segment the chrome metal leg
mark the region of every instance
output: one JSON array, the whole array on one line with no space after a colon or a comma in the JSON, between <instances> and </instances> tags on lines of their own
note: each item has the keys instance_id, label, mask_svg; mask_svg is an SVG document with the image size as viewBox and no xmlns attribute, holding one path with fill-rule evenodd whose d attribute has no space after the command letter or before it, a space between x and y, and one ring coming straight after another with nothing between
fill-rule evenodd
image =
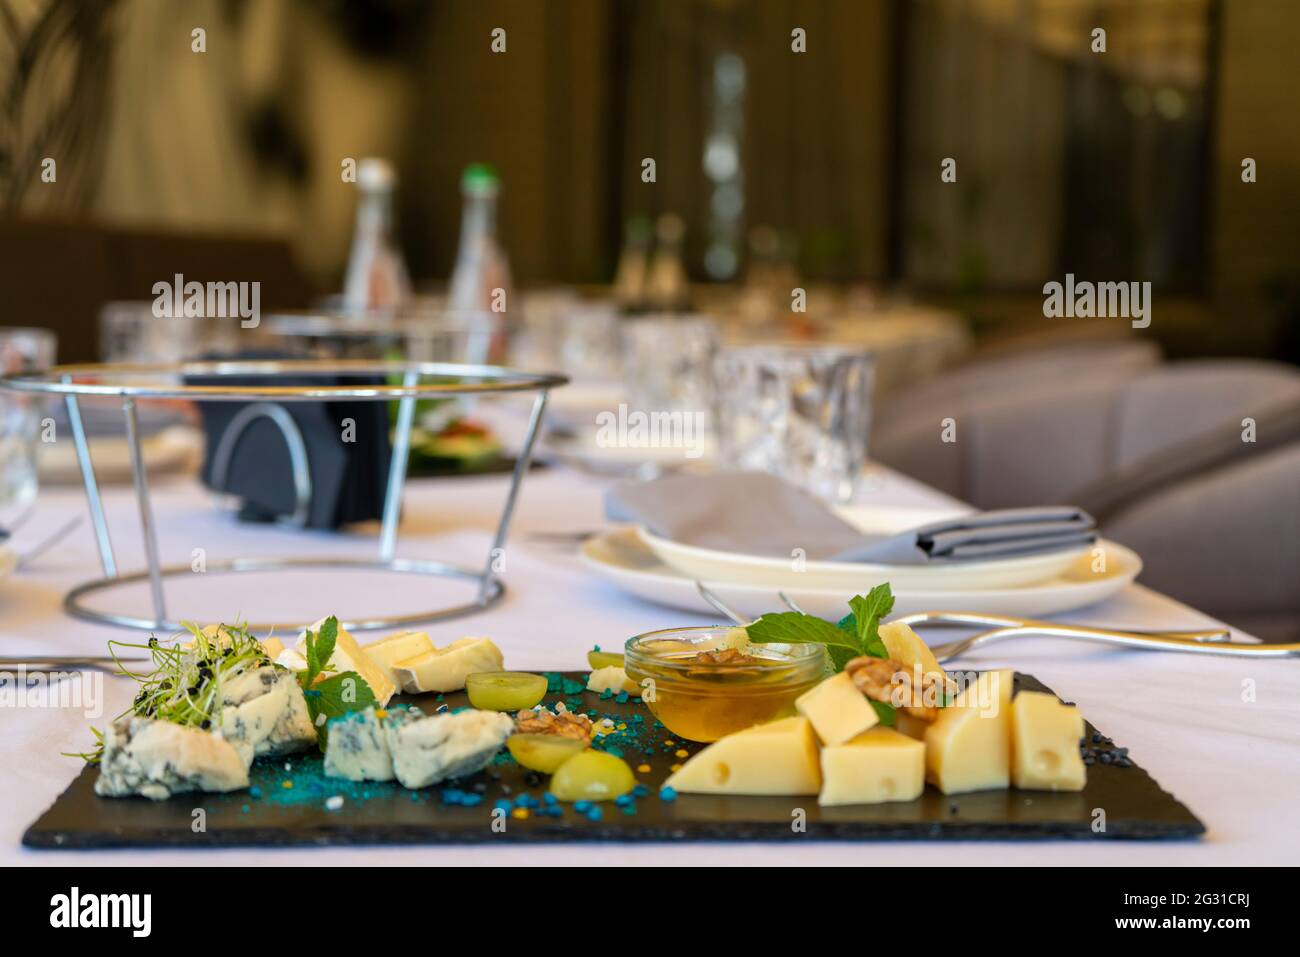
<instances>
[{"instance_id":1,"label":"chrome metal leg","mask_svg":"<svg viewBox=\"0 0 1300 957\"><path fill-rule=\"evenodd\" d=\"M158 548L155 524L148 492L146 471L142 453L137 410L133 399L127 398L123 403L132 467L134 485L140 512L143 542L145 551L156 623L157 627L162 628L167 619L162 581L162 571Z\"/></svg>"},{"instance_id":2,"label":"chrome metal leg","mask_svg":"<svg viewBox=\"0 0 1300 957\"><path fill-rule=\"evenodd\" d=\"M106 577L112 578L118 574L101 497L92 463L76 396L67 394L65 401L76 452L94 530L102 568ZM63 376L63 382L71 383L71 376Z\"/></svg>"},{"instance_id":3,"label":"chrome metal leg","mask_svg":"<svg viewBox=\"0 0 1300 957\"><path fill-rule=\"evenodd\" d=\"M549 395L548 391L543 389L534 402L525 439L515 464L506 500L480 581L480 600L485 600L495 584L495 563L506 541L509 527L523 478L528 469L534 445L540 429Z\"/></svg>"},{"instance_id":4,"label":"chrome metal leg","mask_svg":"<svg viewBox=\"0 0 1300 957\"><path fill-rule=\"evenodd\" d=\"M416 400L415 396L408 396L399 400L398 417L383 512L379 552L379 561L389 561L393 559L395 552L398 522L400 517L401 501L408 463ZM405 387L410 388L418 384L418 373L407 372L402 383Z\"/></svg>"}]
</instances>

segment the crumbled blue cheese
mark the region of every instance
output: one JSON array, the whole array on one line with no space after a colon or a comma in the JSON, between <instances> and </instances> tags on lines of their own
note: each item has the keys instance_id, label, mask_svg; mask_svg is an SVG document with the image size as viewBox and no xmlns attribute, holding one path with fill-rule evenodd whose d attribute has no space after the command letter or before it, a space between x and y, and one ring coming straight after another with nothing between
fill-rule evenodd
<instances>
[{"instance_id":1,"label":"crumbled blue cheese","mask_svg":"<svg viewBox=\"0 0 1300 957\"><path fill-rule=\"evenodd\" d=\"M173 794L187 792L226 792L245 788L249 785L248 766L239 751L218 733L153 719L133 716L113 723L104 736L104 747L95 788L97 794L108 797L139 795L155 800L165 800Z\"/></svg>"},{"instance_id":2,"label":"crumbled blue cheese","mask_svg":"<svg viewBox=\"0 0 1300 957\"><path fill-rule=\"evenodd\" d=\"M378 716L373 706L360 711L350 712L329 721L324 766L324 775L355 781L388 781L394 778L393 764L383 725L384 719Z\"/></svg>"},{"instance_id":3,"label":"crumbled blue cheese","mask_svg":"<svg viewBox=\"0 0 1300 957\"><path fill-rule=\"evenodd\" d=\"M265 666L237 675L221 684L222 699L219 726L225 738L238 750L249 765L255 757L277 757L314 746L317 739L303 694L293 673L275 666Z\"/></svg>"},{"instance_id":4,"label":"crumbled blue cheese","mask_svg":"<svg viewBox=\"0 0 1300 957\"><path fill-rule=\"evenodd\" d=\"M487 766L513 731L515 721L501 712L467 709L447 714L425 715L418 711L390 711L384 725L396 779L407 788L422 788L441 781L471 774Z\"/></svg>"}]
</instances>

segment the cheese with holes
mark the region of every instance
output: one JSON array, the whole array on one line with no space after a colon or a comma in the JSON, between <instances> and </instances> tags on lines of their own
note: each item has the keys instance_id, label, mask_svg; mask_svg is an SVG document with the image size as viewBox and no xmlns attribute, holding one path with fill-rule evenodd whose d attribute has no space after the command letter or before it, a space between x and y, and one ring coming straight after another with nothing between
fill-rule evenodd
<instances>
[{"instance_id":1,"label":"cheese with holes","mask_svg":"<svg viewBox=\"0 0 1300 957\"><path fill-rule=\"evenodd\" d=\"M353 636L340 626L337 631L336 643L326 670L332 673L356 672L370 687L379 706L385 705L396 691L396 685L388 677L383 669L370 660ZM305 660L306 642L304 633L293 649ZM318 634L324 619L310 626L309 630Z\"/></svg>"},{"instance_id":2,"label":"cheese with holes","mask_svg":"<svg viewBox=\"0 0 1300 957\"><path fill-rule=\"evenodd\" d=\"M796 716L752 727L719 739L686 761L663 785L679 792L740 795L815 795L822 789L816 737L808 718Z\"/></svg>"},{"instance_id":3,"label":"cheese with holes","mask_svg":"<svg viewBox=\"0 0 1300 957\"><path fill-rule=\"evenodd\" d=\"M223 735L241 754L249 765L255 757L277 757L316 746L317 738L302 691L293 672L274 666L264 666L241 673L223 681L221 686L222 706L219 718L219 726Z\"/></svg>"},{"instance_id":4,"label":"cheese with holes","mask_svg":"<svg viewBox=\"0 0 1300 957\"><path fill-rule=\"evenodd\" d=\"M218 733L148 718L133 716L113 722L105 733L95 793L107 797L139 795L155 800L164 800L174 794L188 792L227 792L249 787L248 766L238 751Z\"/></svg>"},{"instance_id":5,"label":"cheese with holes","mask_svg":"<svg viewBox=\"0 0 1300 957\"><path fill-rule=\"evenodd\" d=\"M822 789L819 796L819 804L826 806L866 804L913 800L923 792L925 784L925 747L923 743L889 728L878 727L867 731L844 743L822 748L821 755Z\"/></svg>"},{"instance_id":6,"label":"cheese with holes","mask_svg":"<svg viewBox=\"0 0 1300 957\"><path fill-rule=\"evenodd\" d=\"M1084 720L1076 707L1063 704L1052 695L1040 692L1020 692L1012 703L1012 732L1013 746L1012 781L1018 789L1061 791L1080 791L1086 783L1086 771L1080 751L1080 741L1084 734Z\"/></svg>"},{"instance_id":7,"label":"cheese with holes","mask_svg":"<svg viewBox=\"0 0 1300 957\"><path fill-rule=\"evenodd\" d=\"M796 699L795 706L797 712L809 720L823 745L836 745L841 744L875 726L879 720L877 712L855 685L847 672L842 672L823 681Z\"/></svg>"},{"instance_id":8,"label":"cheese with holes","mask_svg":"<svg viewBox=\"0 0 1300 957\"><path fill-rule=\"evenodd\" d=\"M355 781L391 781L394 777L393 764L385 730L383 725L387 712L369 707L363 710L350 712L330 720L327 726L327 741L324 762L325 776Z\"/></svg>"},{"instance_id":9,"label":"cheese with holes","mask_svg":"<svg viewBox=\"0 0 1300 957\"><path fill-rule=\"evenodd\" d=\"M464 689L468 674L505 670L502 652L487 638L464 637L445 647L400 661L395 665L394 670L404 691L409 693L450 692Z\"/></svg>"},{"instance_id":10,"label":"cheese with holes","mask_svg":"<svg viewBox=\"0 0 1300 957\"><path fill-rule=\"evenodd\" d=\"M397 709L390 710L383 724L397 780L407 788L420 788L477 772L488 765L513 732L515 722L510 716L500 712L469 709L427 716L417 709Z\"/></svg>"},{"instance_id":11,"label":"cheese with holes","mask_svg":"<svg viewBox=\"0 0 1300 957\"><path fill-rule=\"evenodd\" d=\"M947 795L1009 786L1011 755L1011 699L1013 674L1009 669L982 673L956 696L952 704L941 710L937 718L925 732L927 779Z\"/></svg>"},{"instance_id":12,"label":"cheese with holes","mask_svg":"<svg viewBox=\"0 0 1300 957\"><path fill-rule=\"evenodd\" d=\"M395 634L363 646L363 651L372 662L383 670L391 683L396 687L401 687L401 681L396 671L396 666L399 662L417 657L435 651L435 646L427 633L418 631L407 631Z\"/></svg>"}]
</instances>

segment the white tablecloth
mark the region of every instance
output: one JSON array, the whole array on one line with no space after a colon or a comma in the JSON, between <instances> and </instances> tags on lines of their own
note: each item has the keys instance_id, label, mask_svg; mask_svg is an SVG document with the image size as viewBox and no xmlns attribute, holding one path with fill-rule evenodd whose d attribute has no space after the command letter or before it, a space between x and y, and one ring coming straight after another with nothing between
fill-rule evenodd
<instances>
[{"instance_id":1,"label":"white tablecloth","mask_svg":"<svg viewBox=\"0 0 1300 957\"><path fill-rule=\"evenodd\" d=\"M920 865L1005 863L1125 865L1297 863L1300 850L1300 661L1249 661L1121 651L1044 639L1024 639L972 655L971 667L1011 666L1039 677L1115 740L1206 823L1209 835L1194 842L911 843L890 853L890 860ZM284 864L476 863L493 865L632 864L861 863L885 851L877 845L820 843L768 845L579 845L196 851L37 852L20 848L21 833L78 774L79 762L59 752L84 750L91 738L81 710L0 708L0 863L29 865L85 863ZM508 667L522 670L580 668L592 644L615 648L636 632L706 619L624 597L585 572L575 551L529 541L529 531L597 528L604 482L560 468L532 474L524 489L505 560L506 599L486 614L430 629L439 645L463 634L490 635L505 652ZM293 580L196 574L169 587L176 612L186 596L198 614L254 617L291 598L306 616L416 610L434 604L427 579L353 574L343 577L293 576ZM0 581L0 653L103 653L106 638L134 640L128 632L88 625L65 616L59 605L68 586L100 574L88 523L66 542L19 575ZM153 491L164 561L175 564L237 555L374 554L374 542L361 535L338 536L243 525L215 511L192 478L159 483ZM498 477L410 483L398 554L478 563L484 557L506 482ZM1113 601L1066 617L1073 621L1151 628L1207 627L1212 620L1161 595L1135 585ZM105 492L120 568L143 567L133 496L126 488ZM79 489L43 491L37 512L14 543L20 548L86 507ZM914 505L947 501L910 481L888 473L874 495L881 501ZM110 677L104 683L106 717L128 705L133 685ZM1254 700L1243 700L1245 687L1254 684Z\"/></svg>"}]
</instances>

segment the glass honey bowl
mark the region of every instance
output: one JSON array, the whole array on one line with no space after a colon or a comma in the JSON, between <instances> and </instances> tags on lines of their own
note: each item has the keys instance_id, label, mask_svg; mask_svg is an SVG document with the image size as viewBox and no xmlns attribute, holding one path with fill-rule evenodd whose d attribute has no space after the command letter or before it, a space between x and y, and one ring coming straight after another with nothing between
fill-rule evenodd
<instances>
[{"instance_id":1,"label":"glass honey bowl","mask_svg":"<svg viewBox=\"0 0 1300 957\"><path fill-rule=\"evenodd\" d=\"M820 644L749 643L743 629L724 626L702 626L658 630L631 638L625 644L625 669L629 678L642 687L642 699L650 711L671 733L690 741L711 742L736 731L792 714L795 699L824 678L825 652Z\"/></svg>"}]
</instances>

